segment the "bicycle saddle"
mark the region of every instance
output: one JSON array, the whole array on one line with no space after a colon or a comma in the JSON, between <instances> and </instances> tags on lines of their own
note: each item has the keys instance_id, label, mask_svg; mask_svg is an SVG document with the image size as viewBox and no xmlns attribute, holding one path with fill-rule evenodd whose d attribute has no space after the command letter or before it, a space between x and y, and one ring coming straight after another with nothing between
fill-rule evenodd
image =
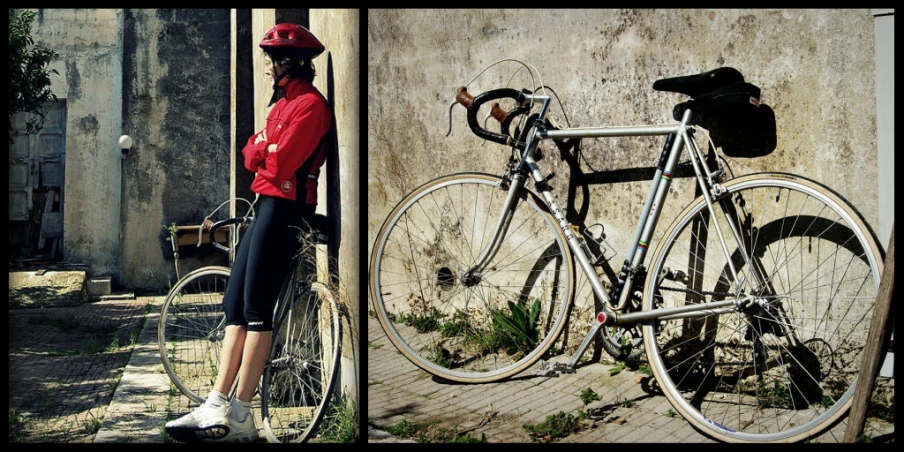
<instances>
[{"instance_id":1,"label":"bicycle saddle","mask_svg":"<svg viewBox=\"0 0 904 452\"><path fill-rule=\"evenodd\" d=\"M725 87L738 82L744 82L744 76L737 70L730 67L723 67L714 70L694 75L674 77L657 80L653 85L654 90L684 94L694 98L699 96Z\"/></svg>"}]
</instances>

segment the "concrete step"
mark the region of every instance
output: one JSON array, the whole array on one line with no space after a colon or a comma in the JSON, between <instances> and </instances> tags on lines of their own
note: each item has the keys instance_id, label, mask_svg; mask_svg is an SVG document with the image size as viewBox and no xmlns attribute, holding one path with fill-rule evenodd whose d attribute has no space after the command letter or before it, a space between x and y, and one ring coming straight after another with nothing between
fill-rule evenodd
<instances>
[{"instance_id":1,"label":"concrete step","mask_svg":"<svg viewBox=\"0 0 904 452\"><path fill-rule=\"evenodd\" d=\"M38 270L34 271L9 271L9 309L26 308L38 308L75 306L84 303L87 299L84 289L87 276L87 271L69 271Z\"/></svg>"}]
</instances>

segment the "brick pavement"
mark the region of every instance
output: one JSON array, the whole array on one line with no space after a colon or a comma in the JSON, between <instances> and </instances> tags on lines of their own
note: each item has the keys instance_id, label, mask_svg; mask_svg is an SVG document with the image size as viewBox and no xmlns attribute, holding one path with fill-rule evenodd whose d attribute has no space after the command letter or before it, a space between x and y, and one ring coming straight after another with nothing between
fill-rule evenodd
<instances>
[{"instance_id":1,"label":"brick pavement","mask_svg":"<svg viewBox=\"0 0 904 452\"><path fill-rule=\"evenodd\" d=\"M557 441L563 442L668 443L712 443L716 441L698 432L679 415L670 416L671 406L665 396L634 380L639 374L626 369L614 376L609 375L610 365L595 363L579 367L576 373L554 377L531 377L536 366L506 381L486 384L467 385L443 382L415 366L399 353L385 335L377 319L368 318L368 407L369 443L412 442L410 438L393 437L387 431L403 420L416 424L437 422L440 426L462 430L479 424L489 410L495 413L491 420L470 433L475 439L485 434L488 442L530 442L530 437L523 428L524 424L542 422L547 416L561 411L575 415L582 406L580 391L589 387L602 399L587 405L588 418L584 423L586 428ZM843 438L846 421L842 421L830 430L810 441L816 442L837 443ZM893 431L895 426L884 425L884 432Z\"/></svg>"},{"instance_id":2,"label":"brick pavement","mask_svg":"<svg viewBox=\"0 0 904 452\"><path fill-rule=\"evenodd\" d=\"M83 442L92 440L99 424L105 416L132 350L131 343L142 329L147 297L128 300L108 300L68 307L9 310L8 322L9 342L9 408L21 417L23 425L19 433L23 442Z\"/></svg>"},{"instance_id":3,"label":"brick pavement","mask_svg":"<svg viewBox=\"0 0 904 452\"><path fill-rule=\"evenodd\" d=\"M179 393L170 394L170 383L160 363L156 339L156 323L162 297L141 297L131 300L109 300L72 307L9 310L9 407L22 417L19 442L135 442L165 443L160 428L167 418L185 413L195 406ZM633 381L636 374L628 370L610 378L607 365L598 363L580 367L576 373L554 378L530 376L531 369L504 382L480 385L468 385L443 383L413 365L393 348L376 321L368 318L368 377L365 392L368 398L369 442L413 442L381 432L403 420L418 423L437 421L442 427L463 429L479 425L488 409L493 410L491 420L470 433L477 439L483 432L490 442L529 442L522 425L540 421L559 410L574 413L581 405L579 391L590 386L603 399L588 405L587 428L559 441L564 442L712 442L678 416L668 417L669 403L664 397ZM840 442L847 424L843 422L813 441ZM886 425L882 433L894 432L894 425ZM630 408L621 404L626 399L634 403ZM137 333L137 344L128 344ZM110 347L116 337L118 347ZM881 433L869 430L874 437Z\"/></svg>"}]
</instances>

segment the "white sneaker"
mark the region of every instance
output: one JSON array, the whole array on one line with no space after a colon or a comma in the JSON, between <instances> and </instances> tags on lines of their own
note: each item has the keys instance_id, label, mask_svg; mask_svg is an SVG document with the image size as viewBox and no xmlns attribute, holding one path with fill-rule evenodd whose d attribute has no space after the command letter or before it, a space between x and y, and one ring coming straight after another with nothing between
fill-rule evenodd
<instances>
[{"instance_id":1,"label":"white sneaker","mask_svg":"<svg viewBox=\"0 0 904 452\"><path fill-rule=\"evenodd\" d=\"M210 438L211 441L222 442L236 442L240 443L253 442L259 439L259 434L254 419L253 414L249 411L243 420L239 421L234 418L231 414L228 416L229 430L228 434L221 438Z\"/></svg>"},{"instance_id":2,"label":"white sneaker","mask_svg":"<svg viewBox=\"0 0 904 452\"><path fill-rule=\"evenodd\" d=\"M228 414L228 405L216 408L205 403L188 414L177 419L166 423L165 430L172 438L182 442L195 442L205 439L214 439L226 437L230 432L230 422Z\"/></svg>"}]
</instances>

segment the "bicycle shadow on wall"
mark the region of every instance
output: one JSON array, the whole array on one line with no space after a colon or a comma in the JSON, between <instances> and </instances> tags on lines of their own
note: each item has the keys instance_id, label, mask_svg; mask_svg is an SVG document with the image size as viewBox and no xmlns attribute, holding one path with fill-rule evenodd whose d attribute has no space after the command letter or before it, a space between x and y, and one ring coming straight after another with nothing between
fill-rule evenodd
<instances>
[{"instance_id":1,"label":"bicycle shadow on wall","mask_svg":"<svg viewBox=\"0 0 904 452\"><path fill-rule=\"evenodd\" d=\"M585 242L592 254L592 263L606 275L608 281L618 281L618 271L609 263L616 255L607 257L603 245L606 236L602 231L597 239L586 239L587 231L602 224L587 225L587 217L589 210L591 185L606 185L632 182L649 183L655 175L657 167L643 167L604 171L585 172L580 163L583 159L581 138L553 140L560 159L568 164L569 170L565 207L566 219L585 235ZM777 141L774 110L766 104L760 104L758 109L725 107L696 112L691 124L705 128L709 133L712 143L705 156L708 168L717 168L715 147L721 148L723 154L731 157L752 158L767 155L775 150ZM688 160L677 165L672 178L691 178L696 175ZM594 344L592 357L586 364L599 362L602 355L604 337L598 337ZM525 288L533 287L540 270L545 263L539 259L525 284ZM692 100L675 105L673 115L679 122L685 109L694 104ZM570 329L566 327L562 335L563 348L568 346ZM593 295L595 313L603 309L602 301ZM541 255L555 252L555 244L551 244ZM695 185L694 199L702 194L699 187ZM528 129L524 129L519 139L525 142ZM561 271L562 261L557 259L556 268ZM580 205L576 205L579 191L580 189ZM620 344L613 344L609 349L617 348ZM642 345L638 341L635 345L635 350ZM627 359L628 355L613 358ZM638 357L636 352L629 361ZM622 262L615 262L619 267Z\"/></svg>"},{"instance_id":2,"label":"bicycle shadow on wall","mask_svg":"<svg viewBox=\"0 0 904 452\"><path fill-rule=\"evenodd\" d=\"M736 391L753 400L756 396L764 397L758 403L778 408L801 410L824 404L827 397L835 401L842 398L845 379L860 367L858 363L837 358L850 352L866 338L856 337L849 345L848 338L834 341L835 334L844 329L845 317L858 318L872 307L865 305L852 313L845 312L840 319L832 319L831 300L823 301L825 315L809 316L802 311L809 302L820 299L820 291L842 298L859 294L857 275L848 272L855 260L868 265L867 252L854 237L853 230L829 218L807 215L779 218L757 227L751 227L752 215L733 212L729 216L739 219L742 240L751 247L745 250L735 249L731 256L731 262L740 278L758 282L745 286L757 298L766 302L735 313L716 314L702 319L686 319L661 329L678 332L666 335L658 347L669 352L663 358L671 372L681 376L678 389L694 394L688 402L699 409L711 396ZM726 263L714 271L719 275L714 284L690 276L688 285L695 291L684 295L683 304L727 300L736 283L730 266ZM786 277L766 264L779 262L785 264L808 259L824 262L834 260L843 262L837 276L830 272L804 284L786 285ZM774 382L786 374L792 383L778 389ZM705 230L695 229L696 240L707 241ZM706 300L696 293L713 290L712 299ZM745 205L743 198L722 205Z\"/></svg>"},{"instance_id":3,"label":"bicycle shadow on wall","mask_svg":"<svg viewBox=\"0 0 904 452\"><path fill-rule=\"evenodd\" d=\"M786 394L773 394L767 403L777 407L784 403L799 409L824 404L827 397L837 401L842 395L831 391L837 381L857 367L857 363L839 362L834 356L849 347L843 340L840 344L830 338L838 328L818 328L825 318L815 324L794 315L793 305L820 301L811 292L825 286L833 298L842 288L859 293L857 288L845 287L845 276L824 280L819 277L803 286L776 287L783 279L765 264L784 264L805 254L818 262L842 254L852 262L858 260L869 266L867 255L851 228L839 223L839 219L800 213L779 212L779 218L760 224L763 220L745 209L746 205L758 205L759 201L737 194L718 201L730 222L736 226L743 249L735 249L729 259L741 277L753 276L748 290L766 302L761 307L735 316L740 326L733 331L744 333L747 342L742 348L717 338L717 328L724 329L724 314L701 320L684 320L681 335L660 346L664 350L685 349L678 357L693 356L704 348L710 352L706 360L721 368L716 372L705 374L680 369L680 358L674 368L676 373L686 373L681 387L697 391L689 403L698 407L711 393L740 387L753 397L762 389L762 382L781 373L789 375L793 384ZM584 172L580 166L581 142L576 139L556 143L561 159L569 164L571 171L568 183L567 219L582 230L586 229L590 185L623 182L645 182L653 179L656 168L635 168L613 171ZM705 301L693 292L714 291L712 301L724 300L735 284L732 267L727 264L716 272L719 276L715 283L692 276L705 273L700 267L706 260L706 247L699 246L709 240L710 216L704 208L691 222L686 267L690 276L683 304ZM698 123L712 127L713 146L722 148L724 154L736 157L759 157L775 150L774 112L766 109L766 126L759 129L729 127L703 119ZM594 265L602 268L610 279L615 280L615 271L606 260L597 260ZM712 356L718 347L723 356L733 353L736 363L722 362ZM694 177L692 169L686 165L677 169L672 177ZM592 363L599 361L602 337L597 337ZM706 160L711 169L715 169L715 149L710 147ZM786 195L781 190L767 195L777 201ZM743 368L737 368L737 362L755 363ZM701 194L695 183L695 198ZM600 244L588 241L590 249ZM596 308L602 308L600 300L595 300ZM581 204L576 200L580 188ZM729 141L725 136L740 137Z\"/></svg>"},{"instance_id":4,"label":"bicycle shadow on wall","mask_svg":"<svg viewBox=\"0 0 904 452\"><path fill-rule=\"evenodd\" d=\"M338 284L339 280L338 264L341 233L341 186L339 166L339 150L337 124L336 118L334 113L330 130L327 137L329 148L326 160L326 186L327 198L326 215L329 221L330 240L328 246L330 284ZM332 53L327 53L327 59L326 82L327 86L326 95L328 102L335 113L336 97L336 92L334 76L334 68Z\"/></svg>"}]
</instances>

